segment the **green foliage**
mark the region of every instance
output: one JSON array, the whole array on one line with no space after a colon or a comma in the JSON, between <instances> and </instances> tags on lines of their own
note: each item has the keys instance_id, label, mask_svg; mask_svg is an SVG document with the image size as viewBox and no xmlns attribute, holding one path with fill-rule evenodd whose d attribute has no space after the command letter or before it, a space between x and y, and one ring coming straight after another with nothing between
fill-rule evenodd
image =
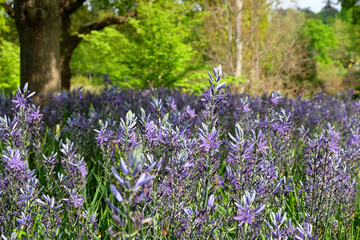
<instances>
[{"instance_id":1,"label":"green foliage","mask_svg":"<svg viewBox=\"0 0 360 240\"><path fill-rule=\"evenodd\" d=\"M184 3L176 3L169 1L151 1L147 2L143 1L138 5L138 19L131 19L130 23L136 31L137 35L133 44L131 44L125 53L126 57L122 63L130 69L129 77L136 81L137 87L146 88L150 86L155 87L170 87L183 78L187 72L193 69L197 65L196 60L196 53L190 44L186 42L192 28L193 21L187 17L186 12L188 6Z\"/></svg>"},{"instance_id":2,"label":"green foliage","mask_svg":"<svg viewBox=\"0 0 360 240\"><path fill-rule=\"evenodd\" d=\"M3 32L7 32L9 31L9 27L7 26L6 21L5 15L2 8L0 6L0 34L5 33ZM1 0L0 2L1 4Z\"/></svg>"},{"instance_id":3,"label":"green foliage","mask_svg":"<svg viewBox=\"0 0 360 240\"><path fill-rule=\"evenodd\" d=\"M0 4L0 90L12 91L16 89L20 82L20 48L14 43L8 40L13 36L12 30L11 23L13 23L13 20L6 16L4 9ZM4 0L0 0L0 3L4 2Z\"/></svg>"},{"instance_id":4,"label":"green foliage","mask_svg":"<svg viewBox=\"0 0 360 240\"><path fill-rule=\"evenodd\" d=\"M341 18L337 16L332 26L334 30L338 44L336 48L330 49L329 50L329 55L333 60L337 60L340 64L344 59L352 58L356 58L356 53L357 49L359 49L358 45L359 43L359 39L355 38L357 34L358 35L356 31L354 32L356 28L356 26L354 26L350 23L345 21Z\"/></svg>"},{"instance_id":5,"label":"green foliage","mask_svg":"<svg viewBox=\"0 0 360 240\"><path fill-rule=\"evenodd\" d=\"M352 51L352 45L351 34L349 34L352 28L350 24L344 21L339 18L336 18L334 24L332 25L337 39L338 40L338 44L337 49L339 49L339 56L334 57L336 58L340 58L341 53L342 57Z\"/></svg>"},{"instance_id":6,"label":"green foliage","mask_svg":"<svg viewBox=\"0 0 360 240\"><path fill-rule=\"evenodd\" d=\"M337 43L338 44L334 30L331 26L325 25L321 20L313 19L308 19L305 24L303 30L303 37L309 41L309 45L308 47L318 61L323 64L329 63L332 61L327 54L328 49L337 47Z\"/></svg>"},{"instance_id":7,"label":"green foliage","mask_svg":"<svg viewBox=\"0 0 360 240\"><path fill-rule=\"evenodd\" d=\"M335 22L333 26L338 40L339 44L338 48L342 48L346 50L346 57L350 57L357 58L360 54L360 24L353 24L351 14L352 16L351 10L342 9L338 14Z\"/></svg>"},{"instance_id":8,"label":"green foliage","mask_svg":"<svg viewBox=\"0 0 360 240\"><path fill-rule=\"evenodd\" d=\"M16 45L10 42L0 39L0 89L11 91L16 90L16 88L20 82L20 48Z\"/></svg>"},{"instance_id":9,"label":"green foliage","mask_svg":"<svg viewBox=\"0 0 360 240\"><path fill-rule=\"evenodd\" d=\"M105 73L109 74L111 81L122 86L141 88L154 87L171 87L179 85L180 80L183 87L184 80L196 80L195 71L201 67L199 63L201 55L194 50L189 39L193 26L198 20L197 16L186 2L177 3L172 1L141 1L137 7L138 17L129 21L130 26L124 27L119 31L114 27L108 27L101 31L93 31L89 36L83 36L84 40L75 51L73 57L71 64L72 71L74 75L81 74L91 75L98 83ZM191 88L196 89L190 83Z\"/></svg>"},{"instance_id":10,"label":"green foliage","mask_svg":"<svg viewBox=\"0 0 360 240\"><path fill-rule=\"evenodd\" d=\"M339 0L343 9L349 10L351 13L353 23L357 24L360 23L360 1L358 0Z\"/></svg>"},{"instance_id":11,"label":"green foliage","mask_svg":"<svg viewBox=\"0 0 360 240\"><path fill-rule=\"evenodd\" d=\"M175 85L186 91L193 92L196 94L201 94L203 90L204 89L208 86L207 82L204 81L204 75L207 74L207 71L206 70L201 71L197 71L189 74L188 76L181 79ZM205 69L205 65L204 68Z\"/></svg>"},{"instance_id":12,"label":"green foliage","mask_svg":"<svg viewBox=\"0 0 360 240\"><path fill-rule=\"evenodd\" d=\"M342 8L340 12L337 15L338 18L347 23L351 23L352 19L352 14L350 10Z\"/></svg>"},{"instance_id":13,"label":"green foliage","mask_svg":"<svg viewBox=\"0 0 360 240\"><path fill-rule=\"evenodd\" d=\"M111 27L107 27L102 31L92 31L91 34L85 36L82 42L74 52L71 67L73 75L88 75L92 80L95 85L101 83L104 74L109 74L112 81L120 83L121 81L126 86L126 76L129 70L126 66L119 64L124 58L124 51L130 44L126 37L115 29Z\"/></svg>"}]
</instances>

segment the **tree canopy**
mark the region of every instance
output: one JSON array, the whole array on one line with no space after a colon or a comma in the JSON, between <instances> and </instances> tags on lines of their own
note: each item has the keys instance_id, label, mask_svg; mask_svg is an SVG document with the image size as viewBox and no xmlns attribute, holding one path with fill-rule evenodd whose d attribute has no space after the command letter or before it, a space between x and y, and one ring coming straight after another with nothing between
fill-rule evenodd
<instances>
[{"instance_id":1,"label":"tree canopy","mask_svg":"<svg viewBox=\"0 0 360 240\"><path fill-rule=\"evenodd\" d=\"M345 10L350 10L353 22L356 24L360 23L360 1L358 0L338 0L341 4L342 8L347 9Z\"/></svg>"},{"instance_id":2,"label":"tree canopy","mask_svg":"<svg viewBox=\"0 0 360 240\"><path fill-rule=\"evenodd\" d=\"M205 86L202 77L211 66L222 64L224 76L234 91L248 91L254 93L287 88L286 93L302 92L304 82L315 87L327 79L321 74L332 65L339 72L333 75L344 77L347 67L355 66L360 52L359 36L360 28L356 21L355 13L358 6L358 1L340 1L343 7L339 12L334 6L334 1L326 1L320 13L314 13L307 9L281 9L278 0L265 1L243 0L232 1L194 0L179 1L161 0L116 1L84 0L58 0L59 23L57 33L37 34L28 34L40 30L33 27L53 22L39 18L30 19L33 13L26 15L30 11L47 12L42 0L20 1L0 0L0 88L13 91L19 83L19 77L24 82L40 78L45 84L48 79L61 79L61 88L70 89L70 79L79 76L88 80L90 84L101 85L106 73L112 82L121 86L134 88L163 87L181 87L185 90L198 91ZM21 19L16 20L16 6L27 16L24 23ZM44 54L35 54L33 60L28 60L36 51L40 51L41 47ZM44 36L38 40L23 36ZM50 71L53 59L56 71ZM25 66L24 63L44 63ZM44 74L57 72L54 76ZM34 71L39 71L38 75L32 75ZM45 89L34 89L41 92ZM51 61L52 53L56 53ZM47 59L39 58L47 55Z\"/></svg>"}]
</instances>

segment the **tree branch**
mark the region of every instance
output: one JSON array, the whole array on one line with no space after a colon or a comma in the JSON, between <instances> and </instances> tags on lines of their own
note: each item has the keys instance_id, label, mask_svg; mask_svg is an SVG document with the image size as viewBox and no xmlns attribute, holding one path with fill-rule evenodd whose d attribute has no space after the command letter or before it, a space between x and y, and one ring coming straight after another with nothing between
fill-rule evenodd
<instances>
[{"instance_id":1,"label":"tree branch","mask_svg":"<svg viewBox=\"0 0 360 240\"><path fill-rule=\"evenodd\" d=\"M83 3L87 0L75 0L77 1L73 1L64 9L66 13L70 15L71 14L83 5Z\"/></svg>"},{"instance_id":2,"label":"tree branch","mask_svg":"<svg viewBox=\"0 0 360 240\"><path fill-rule=\"evenodd\" d=\"M81 34L87 34L94 30L101 30L108 26L116 24L123 24L128 22L128 18L133 17L135 17L137 14L136 10L124 16L118 16L108 17L96 22L86 25L79 29L78 33Z\"/></svg>"},{"instance_id":3,"label":"tree branch","mask_svg":"<svg viewBox=\"0 0 360 240\"><path fill-rule=\"evenodd\" d=\"M4 8L6 12L11 18L15 18L15 15L14 8L11 6L13 2L7 3L3 2L5 3L1 3L1 4Z\"/></svg>"}]
</instances>

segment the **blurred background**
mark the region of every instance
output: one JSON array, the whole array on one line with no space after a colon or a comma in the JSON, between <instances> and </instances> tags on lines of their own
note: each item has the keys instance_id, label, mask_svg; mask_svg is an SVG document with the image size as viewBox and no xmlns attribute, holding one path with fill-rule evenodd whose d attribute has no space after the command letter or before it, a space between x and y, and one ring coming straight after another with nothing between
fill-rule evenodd
<instances>
[{"instance_id":1,"label":"blurred background","mask_svg":"<svg viewBox=\"0 0 360 240\"><path fill-rule=\"evenodd\" d=\"M82 85L87 90L98 92L109 82L125 87L142 89L152 87L165 87L180 88L184 91L199 92L208 85L206 77L208 71L219 64L223 67L224 76L231 87L231 92L247 92L251 94L258 94L280 90L282 94L310 96L324 89L329 95L353 89L360 92L360 3L356 0L345 0L341 1L321 0L190 0L159 1L147 0L132 1L128 0L94 0L78 1L79 6L70 16L70 34L79 38L79 42L70 54L70 63L71 89ZM18 34L15 22L9 7L13 6L13 1L0 0L0 89L14 91L20 83L20 50ZM128 16L132 12L137 12L129 17L126 24L111 24L101 29L81 32L85 27L94 22L114 16ZM66 43L62 33L60 40Z\"/></svg>"}]
</instances>

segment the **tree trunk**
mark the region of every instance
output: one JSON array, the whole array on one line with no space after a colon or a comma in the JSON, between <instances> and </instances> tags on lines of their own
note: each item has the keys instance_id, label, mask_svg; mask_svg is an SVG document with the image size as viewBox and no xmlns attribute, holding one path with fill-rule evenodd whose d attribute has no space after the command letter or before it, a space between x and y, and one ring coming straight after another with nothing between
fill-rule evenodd
<instances>
[{"instance_id":1,"label":"tree trunk","mask_svg":"<svg viewBox=\"0 0 360 240\"><path fill-rule=\"evenodd\" d=\"M230 0L226 1L226 3L227 6L225 12L227 21L227 25L228 45L228 58L225 60L227 61L229 65L228 67L230 70L230 74L234 73L233 51L233 30L232 19L231 15L232 15L231 11L232 5Z\"/></svg>"},{"instance_id":2,"label":"tree trunk","mask_svg":"<svg viewBox=\"0 0 360 240\"><path fill-rule=\"evenodd\" d=\"M259 43L256 43L255 52L253 54L252 61L253 71L251 75L251 77L254 81L258 82L260 79L260 60L259 47Z\"/></svg>"},{"instance_id":3,"label":"tree trunk","mask_svg":"<svg viewBox=\"0 0 360 240\"><path fill-rule=\"evenodd\" d=\"M69 56L61 56L61 88L66 90L70 90L71 80L71 71L70 67L71 55Z\"/></svg>"},{"instance_id":4,"label":"tree trunk","mask_svg":"<svg viewBox=\"0 0 360 240\"><path fill-rule=\"evenodd\" d=\"M81 41L81 38L76 37L78 36L74 36L65 41L60 42L61 48L61 88L65 90L70 90L71 77L71 73L70 64L73 52L78 45Z\"/></svg>"},{"instance_id":5,"label":"tree trunk","mask_svg":"<svg viewBox=\"0 0 360 240\"><path fill-rule=\"evenodd\" d=\"M243 0L235 0L235 77L237 77L241 76L242 64L242 42L241 38L242 36L241 31L242 11L243 4Z\"/></svg>"},{"instance_id":6,"label":"tree trunk","mask_svg":"<svg viewBox=\"0 0 360 240\"><path fill-rule=\"evenodd\" d=\"M72 56L73 52L78 45L81 41L81 38L78 37L77 34L73 35L71 33L71 22L70 15L69 13L65 11L61 11L61 26L62 30L61 34L62 34L60 43L61 55L61 88L66 90L70 90L71 80L71 74L70 63Z\"/></svg>"},{"instance_id":7,"label":"tree trunk","mask_svg":"<svg viewBox=\"0 0 360 240\"><path fill-rule=\"evenodd\" d=\"M30 91L34 91L38 94L44 94L45 96L50 92L56 92L60 90L61 85L60 62L60 45L59 41L60 35L60 14L58 1L52 0L15 0L14 5L15 19L17 30L19 34L21 62L21 86L28 82Z\"/></svg>"}]
</instances>

